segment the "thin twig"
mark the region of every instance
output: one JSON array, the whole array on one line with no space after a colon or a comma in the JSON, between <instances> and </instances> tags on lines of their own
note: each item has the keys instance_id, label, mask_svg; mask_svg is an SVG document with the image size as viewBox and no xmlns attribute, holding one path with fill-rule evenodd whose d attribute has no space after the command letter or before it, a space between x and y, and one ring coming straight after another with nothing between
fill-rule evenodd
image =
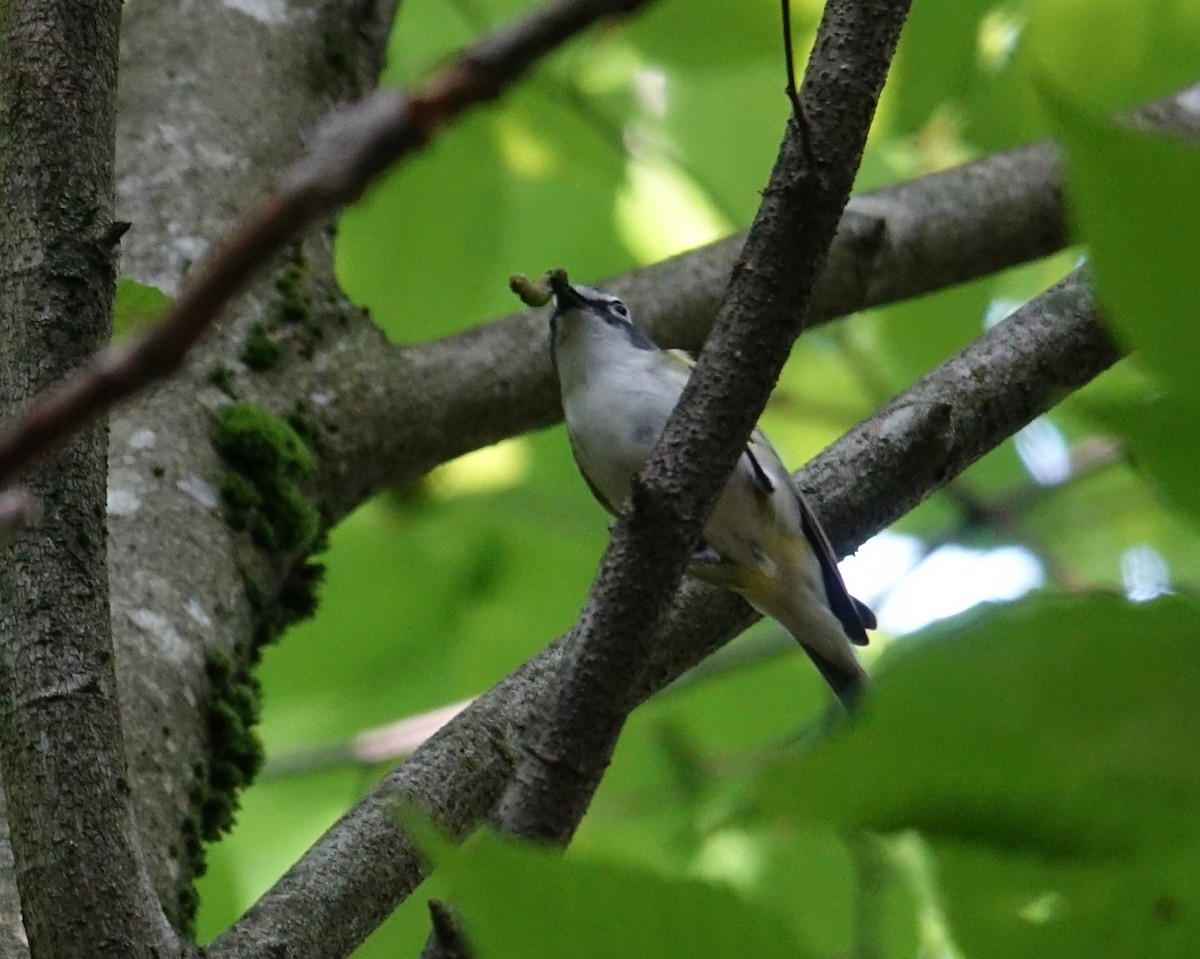
<instances>
[{"instance_id":1,"label":"thin twig","mask_svg":"<svg viewBox=\"0 0 1200 959\"><path fill-rule=\"evenodd\" d=\"M452 908L442 901L431 899L428 903L432 928L431 934L421 954L421 959L472 959L472 953Z\"/></svg>"},{"instance_id":2,"label":"thin twig","mask_svg":"<svg viewBox=\"0 0 1200 959\"><path fill-rule=\"evenodd\" d=\"M314 771L351 765L376 765L408 756L446 724L470 705L471 699L440 707L382 725L365 729L347 739L302 749L269 760L260 776L260 780L306 774Z\"/></svg>"},{"instance_id":3,"label":"thin twig","mask_svg":"<svg viewBox=\"0 0 1200 959\"><path fill-rule=\"evenodd\" d=\"M785 91L791 103L795 117L798 123L804 123L803 109L795 80L794 59L791 18L790 0L781 0L782 28L784 47L784 54L787 80Z\"/></svg>"},{"instance_id":4,"label":"thin twig","mask_svg":"<svg viewBox=\"0 0 1200 959\"><path fill-rule=\"evenodd\" d=\"M100 353L81 372L38 397L24 417L0 434L0 488L7 486L36 459L84 425L150 384L171 374L221 311L278 252L302 230L358 196L374 178L409 153L429 143L443 127L471 107L497 98L540 58L601 18L632 12L647 0L562 0L475 44L408 96L394 92L377 93L331 114L320 128L309 150L282 176L278 193L262 202L199 267L161 323L132 344Z\"/></svg>"}]
</instances>

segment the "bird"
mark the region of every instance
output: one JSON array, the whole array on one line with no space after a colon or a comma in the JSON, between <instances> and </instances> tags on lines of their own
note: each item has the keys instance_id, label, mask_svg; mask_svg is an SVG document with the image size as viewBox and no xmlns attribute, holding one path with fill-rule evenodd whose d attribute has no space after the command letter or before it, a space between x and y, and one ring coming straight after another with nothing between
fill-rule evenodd
<instances>
[{"instance_id":1,"label":"bird","mask_svg":"<svg viewBox=\"0 0 1200 959\"><path fill-rule=\"evenodd\" d=\"M853 647L867 644L867 630L877 626L872 610L848 593L827 536L765 435L757 427L751 434L703 529L701 548L689 559L687 574L741 595L755 610L777 621L796 639L847 711L854 707L866 685L866 673ZM547 277L554 301L549 333L551 357L559 385L569 444L582 477L598 502L615 516L628 496L632 479L646 463L691 374L694 363L688 353L660 348L635 322L621 299L592 287L570 284L564 271L555 270Z\"/></svg>"}]
</instances>

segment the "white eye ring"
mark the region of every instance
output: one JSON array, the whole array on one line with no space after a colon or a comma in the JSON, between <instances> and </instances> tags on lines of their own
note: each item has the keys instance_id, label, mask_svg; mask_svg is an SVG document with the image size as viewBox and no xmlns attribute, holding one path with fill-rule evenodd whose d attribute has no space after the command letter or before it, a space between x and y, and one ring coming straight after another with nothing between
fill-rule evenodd
<instances>
[{"instance_id":1,"label":"white eye ring","mask_svg":"<svg viewBox=\"0 0 1200 959\"><path fill-rule=\"evenodd\" d=\"M619 301L614 301L610 304L610 308L616 315L625 319L629 319L629 312L625 305Z\"/></svg>"}]
</instances>

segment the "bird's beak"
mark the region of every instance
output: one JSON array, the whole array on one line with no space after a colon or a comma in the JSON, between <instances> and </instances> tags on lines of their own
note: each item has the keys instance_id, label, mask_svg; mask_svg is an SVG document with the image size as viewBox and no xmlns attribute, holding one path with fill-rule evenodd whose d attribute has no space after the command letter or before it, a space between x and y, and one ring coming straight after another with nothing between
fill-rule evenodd
<instances>
[{"instance_id":1,"label":"bird's beak","mask_svg":"<svg viewBox=\"0 0 1200 959\"><path fill-rule=\"evenodd\" d=\"M549 284L555 296L555 313L561 313L570 308L579 308L585 306L586 302L582 295L571 285L563 271L553 271L549 278Z\"/></svg>"}]
</instances>

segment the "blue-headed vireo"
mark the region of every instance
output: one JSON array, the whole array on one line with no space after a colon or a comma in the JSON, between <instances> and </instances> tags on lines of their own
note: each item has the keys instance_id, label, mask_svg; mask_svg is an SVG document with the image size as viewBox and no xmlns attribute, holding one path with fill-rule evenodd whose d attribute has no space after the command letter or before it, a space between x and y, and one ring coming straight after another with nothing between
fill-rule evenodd
<instances>
[{"instance_id":1,"label":"blue-headed vireo","mask_svg":"<svg viewBox=\"0 0 1200 959\"><path fill-rule=\"evenodd\" d=\"M704 546L689 563L688 574L739 593L757 610L782 624L804 649L840 700L849 707L867 678L853 647L867 643L866 629L876 626L871 610L848 594L827 538L767 438L755 428L703 531ZM634 322L621 300L590 287L571 285L560 270L549 275L555 303L550 325L551 351L561 390L563 411L573 454L587 484L601 504L613 515L623 505L633 476L644 466L691 374L692 360L683 352L662 350Z\"/></svg>"}]
</instances>

